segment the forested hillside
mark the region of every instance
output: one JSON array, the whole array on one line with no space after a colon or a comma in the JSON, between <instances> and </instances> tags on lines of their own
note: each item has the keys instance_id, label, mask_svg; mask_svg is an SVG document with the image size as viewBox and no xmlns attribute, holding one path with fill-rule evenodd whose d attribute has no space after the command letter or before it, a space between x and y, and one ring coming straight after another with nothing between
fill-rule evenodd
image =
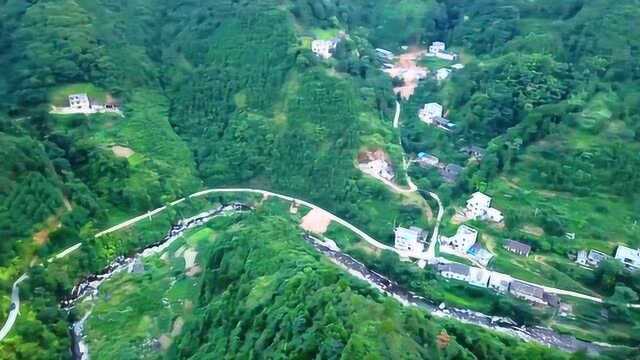
<instances>
[{"instance_id":1,"label":"forested hillside","mask_svg":"<svg viewBox=\"0 0 640 360\"><path fill-rule=\"evenodd\" d=\"M346 275L301 240L301 235L295 225L285 218L264 212L243 221L238 228L220 233L205 256L205 269L200 280L200 295L191 321L186 323L184 336L174 345L168 354L168 358L189 358L193 359L253 357L260 358L386 359L523 359L527 358L564 359L566 355L547 351L535 345L514 342L505 338L490 335L483 330L447 322L441 324L421 311L414 309L405 309L397 302L380 294L368 285ZM446 343L442 343L442 333L449 333Z\"/></svg>"}]
</instances>

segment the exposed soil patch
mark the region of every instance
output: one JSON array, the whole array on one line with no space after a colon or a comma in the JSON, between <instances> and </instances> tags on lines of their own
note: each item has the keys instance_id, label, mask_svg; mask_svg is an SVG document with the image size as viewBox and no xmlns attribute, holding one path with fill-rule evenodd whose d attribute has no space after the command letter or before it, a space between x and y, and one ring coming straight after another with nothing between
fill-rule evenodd
<instances>
[{"instance_id":1,"label":"exposed soil patch","mask_svg":"<svg viewBox=\"0 0 640 360\"><path fill-rule=\"evenodd\" d=\"M192 277L200 273L201 272L201 268L197 265L191 267L187 270L185 274L190 277Z\"/></svg>"},{"instance_id":2,"label":"exposed soil patch","mask_svg":"<svg viewBox=\"0 0 640 360\"><path fill-rule=\"evenodd\" d=\"M33 239L37 245L44 245L47 241L49 237L49 229L46 228L34 234Z\"/></svg>"},{"instance_id":3,"label":"exposed soil patch","mask_svg":"<svg viewBox=\"0 0 640 360\"><path fill-rule=\"evenodd\" d=\"M541 227L529 224L523 226L522 231L529 234L536 236L540 236L544 235L544 231Z\"/></svg>"},{"instance_id":4,"label":"exposed soil patch","mask_svg":"<svg viewBox=\"0 0 640 360\"><path fill-rule=\"evenodd\" d=\"M357 157L358 163L367 163L376 160L383 160L390 163L390 159L389 155L384 152L384 150L380 149L374 149L376 150L362 151L360 152Z\"/></svg>"},{"instance_id":5,"label":"exposed soil patch","mask_svg":"<svg viewBox=\"0 0 640 360\"><path fill-rule=\"evenodd\" d=\"M158 340L160 344L163 351L165 351L171 346L172 340L170 337L165 334L162 334Z\"/></svg>"},{"instance_id":6,"label":"exposed soil patch","mask_svg":"<svg viewBox=\"0 0 640 360\"><path fill-rule=\"evenodd\" d=\"M116 156L118 157L122 157L127 158L135 154L135 152L131 149L130 148L118 145L116 145L111 147L111 149Z\"/></svg>"},{"instance_id":7,"label":"exposed soil patch","mask_svg":"<svg viewBox=\"0 0 640 360\"><path fill-rule=\"evenodd\" d=\"M301 227L306 230L313 233L318 234L322 234L326 232L328 227L331 222L331 219L328 214L324 211L320 209L315 208L302 218Z\"/></svg>"},{"instance_id":8,"label":"exposed soil patch","mask_svg":"<svg viewBox=\"0 0 640 360\"><path fill-rule=\"evenodd\" d=\"M60 226L60 222L56 216L51 216L46 222L46 226L44 228L33 235L33 239L36 244L40 246L45 244L49 238L49 234Z\"/></svg>"},{"instance_id":9,"label":"exposed soil patch","mask_svg":"<svg viewBox=\"0 0 640 360\"><path fill-rule=\"evenodd\" d=\"M418 49L413 49L408 52L399 56L393 67L383 70L394 78L399 78L403 80L403 85L401 86L394 87L394 93L399 94L405 101L414 93L419 81L427 76L428 72L427 68L417 65L417 60L421 58L424 50Z\"/></svg>"},{"instance_id":10,"label":"exposed soil patch","mask_svg":"<svg viewBox=\"0 0 640 360\"><path fill-rule=\"evenodd\" d=\"M179 318L176 318L173 324L171 335L173 337L180 335L181 332L184 324L184 319L183 321L182 317L177 317Z\"/></svg>"}]
</instances>

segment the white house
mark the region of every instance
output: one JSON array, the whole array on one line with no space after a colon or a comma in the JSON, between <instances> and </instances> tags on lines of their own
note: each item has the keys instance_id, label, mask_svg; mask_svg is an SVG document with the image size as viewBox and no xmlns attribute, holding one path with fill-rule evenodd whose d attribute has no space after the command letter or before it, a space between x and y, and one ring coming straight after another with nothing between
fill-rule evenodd
<instances>
[{"instance_id":1,"label":"white house","mask_svg":"<svg viewBox=\"0 0 640 360\"><path fill-rule=\"evenodd\" d=\"M395 229L395 242L394 247L398 250L404 252L420 253L424 251L425 240L427 236L427 232L420 228L416 227L405 228L403 227L399 227Z\"/></svg>"},{"instance_id":2,"label":"white house","mask_svg":"<svg viewBox=\"0 0 640 360\"><path fill-rule=\"evenodd\" d=\"M466 254L469 249L474 245L477 239L478 234L477 230L470 227L466 225L462 225L458 227L455 235L451 237L446 237L442 236L440 241L443 246L451 250L462 254ZM444 248L441 250L449 250Z\"/></svg>"},{"instance_id":3,"label":"white house","mask_svg":"<svg viewBox=\"0 0 640 360\"><path fill-rule=\"evenodd\" d=\"M467 205L465 211L467 217L471 219L487 220L499 223L503 220L503 216L500 210L490 207L492 199L487 195L480 192L475 192L467 202Z\"/></svg>"},{"instance_id":4,"label":"white house","mask_svg":"<svg viewBox=\"0 0 640 360\"><path fill-rule=\"evenodd\" d=\"M469 278L468 282L472 285L482 287L487 287L490 277L490 271L482 268L474 267L470 267L469 272Z\"/></svg>"},{"instance_id":5,"label":"white house","mask_svg":"<svg viewBox=\"0 0 640 360\"><path fill-rule=\"evenodd\" d=\"M585 266L598 267L601 262L612 257L604 253L597 250L593 250L586 251L588 250L580 250L577 254L576 263Z\"/></svg>"},{"instance_id":6,"label":"white house","mask_svg":"<svg viewBox=\"0 0 640 360\"><path fill-rule=\"evenodd\" d=\"M491 272L488 284L489 288L502 293L506 293L509 289L509 286L513 279L511 276L504 274L496 272Z\"/></svg>"},{"instance_id":7,"label":"white house","mask_svg":"<svg viewBox=\"0 0 640 360\"><path fill-rule=\"evenodd\" d=\"M375 177L379 177L385 180L392 181L395 175L394 174L393 169L390 164L383 159L376 159L369 162L359 164L359 166L362 171Z\"/></svg>"},{"instance_id":8,"label":"white house","mask_svg":"<svg viewBox=\"0 0 640 360\"><path fill-rule=\"evenodd\" d=\"M435 103L426 103L423 107L418 113L420 120L428 124L432 124L436 117L442 117L443 113L443 108L441 104Z\"/></svg>"},{"instance_id":9,"label":"white house","mask_svg":"<svg viewBox=\"0 0 640 360\"><path fill-rule=\"evenodd\" d=\"M457 263L450 263L446 264L438 264L437 269L443 277L448 278L464 281L469 281L470 267L466 265Z\"/></svg>"},{"instance_id":10,"label":"white house","mask_svg":"<svg viewBox=\"0 0 640 360\"><path fill-rule=\"evenodd\" d=\"M72 114L90 114L110 112L111 113L117 113L123 116L119 108L119 104L108 96L108 100L106 104L99 103L94 101L85 93L80 93L76 94L68 95L68 106L64 107L51 106L51 113L56 114L61 114L65 115Z\"/></svg>"},{"instance_id":11,"label":"white house","mask_svg":"<svg viewBox=\"0 0 640 360\"><path fill-rule=\"evenodd\" d=\"M445 50L446 47L444 42L440 42L436 41L431 44L426 55L439 58L445 60L452 61L457 59L457 55L446 51Z\"/></svg>"},{"instance_id":12,"label":"white house","mask_svg":"<svg viewBox=\"0 0 640 360\"><path fill-rule=\"evenodd\" d=\"M85 93L81 93L79 94L73 94L68 96L69 103L69 107L74 110L82 113L91 111L91 103L87 94Z\"/></svg>"},{"instance_id":13,"label":"white house","mask_svg":"<svg viewBox=\"0 0 640 360\"><path fill-rule=\"evenodd\" d=\"M444 52L446 46L444 42L434 41L429 47L429 53L434 54L442 52Z\"/></svg>"},{"instance_id":14,"label":"white house","mask_svg":"<svg viewBox=\"0 0 640 360\"><path fill-rule=\"evenodd\" d=\"M324 59L332 58L332 51L336 48L338 41L337 39L332 39L330 40L313 40L311 44L311 48L314 53Z\"/></svg>"},{"instance_id":15,"label":"white house","mask_svg":"<svg viewBox=\"0 0 640 360\"><path fill-rule=\"evenodd\" d=\"M445 80L450 75L451 71L450 69L446 68L441 68L436 71L436 79L439 81Z\"/></svg>"},{"instance_id":16,"label":"white house","mask_svg":"<svg viewBox=\"0 0 640 360\"><path fill-rule=\"evenodd\" d=\"M621 245L619 245L616 251L615 258L620 261L629 269L633 270L640 269L640 249L634 249Z\"/></svg>"}]
</instances>

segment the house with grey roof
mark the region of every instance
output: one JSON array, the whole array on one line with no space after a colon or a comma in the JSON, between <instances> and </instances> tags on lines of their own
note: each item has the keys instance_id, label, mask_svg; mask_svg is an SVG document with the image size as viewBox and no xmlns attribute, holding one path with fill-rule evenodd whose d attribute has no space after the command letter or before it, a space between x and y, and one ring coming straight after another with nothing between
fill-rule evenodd
<instances>
[{"instance_id":1,"label":"house with grey roof","mask_svg":"<svg viewBox=\"0 0 640 360\"><path fill-rule=\"evenodd\" d=\"M527 244L518 241L512 240L511 241L510 239L505 241L504 247L506 250L521 256L528 256L531 250L531 246Z\"/></svg>"},{"instance_id":2,"label":"house with grey roof","mask_svg":"<svg viewBox=\"0 0 640 360\"><path fill-rule=\"evenodd\" d=\"M438 264L436 268L444 278L449 278L464 281L469 281L470 275L470 267L466 265L457 263L449 263L445 264Z\"/></svg>"},{"instance_id":3,"label":"house with grey roof","mask_svg":"<svg viewBox=\"0 0 640 360\"><path fill-rule=\"evenodd\" d=\"M548 305L554 307L554 308L558 308L560 305L560 298L556 294L552 294L547 292L545 292L543 296L543 298Z\"/></svg>"},{"instance_id":4,"label":"house with grey roof","mask_svg":"<svg viewBox=\"0 0 640 360\"><path fill-rule=\"evenodd\" d=\"M532 302L541 304L545 304L546 302L544 299L544 292L543 288L533 285L528 284L518 280L513 280L509 286L509 292L516 297L525 300Z\"/></svg>"},{"instance_id":5,"label":"house with grey roof","mask_svg":"<svg viewBox=\"0 0 640 360\"><path fill-rule=\"evenodd\" d=\"M440 169L439 171L444 181L451 183L455 182L464 169L464 168L456 164L447 164L447 165Z\"/></svg>"}]
</instances>

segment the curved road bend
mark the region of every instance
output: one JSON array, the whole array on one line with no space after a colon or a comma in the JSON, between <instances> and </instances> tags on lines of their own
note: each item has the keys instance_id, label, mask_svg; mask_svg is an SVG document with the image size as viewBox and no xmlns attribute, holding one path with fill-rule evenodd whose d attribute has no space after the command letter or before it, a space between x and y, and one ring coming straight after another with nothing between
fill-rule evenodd
<instances>
[{"instance_id":1,"label":"curved road bend","mask_svg":"<svg viewBox=\"0 0 640 360\"><path fill-rule=\"evenodd\" d=\"M228 188L226 189L211 189L205 190L189 195L190 198L199 197L215 193L225 193L244 192L260 194L264 196L273 196L287 201L299 203L312 209L316 209L323 212L332 220L344 226L378 249L391 251L403 256L407 255L399 252L394 248L378 241L353 225L326 210L306 201L288 196L268 191L248 188ZM444 213L442 204L437 194L430 192L426 192L437 201L439 208L436 225L433 232L430 245L426 253L412 255L410 256L420 260L432 261L436 259L435 252L435 244L438 237L439 227L441 221ZM124 222L95 235L97 237L113 232L150 217L168 208L164 206L145 214ZM542 286L546 291L552 293L580 298L597 302L602 302L602 299L584 294L566 290ZM186 198L182 198L171 203L173 205L183 202ZM640 304L629 304L629 307L640 307ZM533 285L540 286L538 283Z\"/></svg>"},{"instance_id":2,"label":"curved road bend","mask_svg":"<svg viewBox=\"0 0 640 360\"><path fill-rule=\"evenodd\" d=\"M20 301L19 294L19 284L23 281L28 278L28 274L22 274L14 283L12 288L11 301L14 305L13 309L10 310L9 315L7 320L0 331L0 341L2 341L8 334L12 328L19 314Z\"/></svg>"},{"instance_id":3,"label":"curved road bend","mask_svg":"<svg viewBox=\"0 0 640 360\"><path fill-rule=\"evenodd\" d=\"M392 251L397 253L396 249L378 241L353 225L332 213L316 205L303 200L280 194L263 190L247 188L217 188L215 189L210 189L197 192L188 196L190 198L200 197L215 193L237 193L239 192L260 194L264 196L273 196L291 202L295 201L296 203L301 204L311 209L315 209L324 213L332 220L344 226L359 236L368 243L380 249ZM163 206L154 210L126 221L96 234L96 238L127 227L145 219L149 219L154 215L166 210L167 206ZM171 203L172 206L182 202L187 198L182 198Z\"/></svg>"}]
</instances>

